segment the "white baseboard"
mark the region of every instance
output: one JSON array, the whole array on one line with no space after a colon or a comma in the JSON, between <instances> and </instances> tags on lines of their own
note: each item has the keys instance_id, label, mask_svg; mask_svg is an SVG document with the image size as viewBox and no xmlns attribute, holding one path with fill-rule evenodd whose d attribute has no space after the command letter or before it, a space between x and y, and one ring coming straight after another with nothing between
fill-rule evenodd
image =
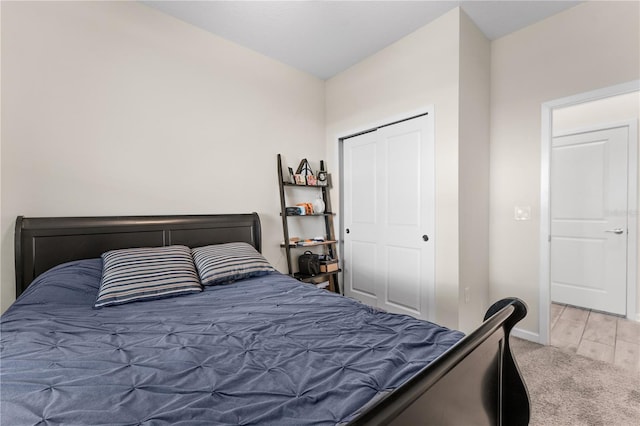
<instances>
[{"instance_id":1,"label":"white baseboard","mask_svg":"<svg viewBox=\"0 0 640 426\"><path fill-rule=\"evenodd\" d=\"M637 313L635 319L636 322L640 322L640 313Z\"/></svg>"},{"instance_id":2,"label":"white baseboard","mask_svg":"<svg viewBox=\"0 0 640 426\"><path fill-rule=\"evenodd\" d=\"M530 341L537 343L540 343L540 337L538 333L534 333L529 331L517 328L513 328L510 334L515 337Z\"/></svg>"}]
</instances>

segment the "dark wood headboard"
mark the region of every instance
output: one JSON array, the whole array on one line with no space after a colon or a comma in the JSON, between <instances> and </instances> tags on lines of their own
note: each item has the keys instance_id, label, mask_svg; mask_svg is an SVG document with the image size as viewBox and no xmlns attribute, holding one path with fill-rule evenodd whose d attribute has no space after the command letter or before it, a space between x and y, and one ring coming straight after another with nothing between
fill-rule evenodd
<instances>
[{"instance_id":1,"label":"dark wood headboard","mask_svg":"<svg viewBox=\"0 0 640 426\"><path fill-rule=\"evenodd\" d=\"M257 213L244 214L152 216L75 217L28 218L21 216L16 219L15 240L16 296L20 295L39 274L59 264L75 260L97 258L105 251L116 249L138 247L152 247L172 245L184 245L192 247L240 241L252 244L257 250L261 252L261 234L260 221Z\"/></svg>"}]
</instances>

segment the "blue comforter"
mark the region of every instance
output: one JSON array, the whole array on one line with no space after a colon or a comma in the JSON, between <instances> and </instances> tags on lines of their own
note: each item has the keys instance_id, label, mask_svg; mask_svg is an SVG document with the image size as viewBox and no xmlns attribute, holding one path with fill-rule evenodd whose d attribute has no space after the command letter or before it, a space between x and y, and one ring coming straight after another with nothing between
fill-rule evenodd
<instances>
[{"instance_id":1,"label":"blue comforter","mask_svg":"<svg viewBox=\"0 0 640 426\"><path fill-rule=\"evenodd\" d=\"M463 334L409 317L382 312L354 301L277 274L207 288L200 294L93 309L103 264L97 259L63 264L40 276L1 318L0 375L0 423L10 425L60 424L92 425L157 424L248 425L261 424L284 425L327 425L345 422L376 396L397 387L459 340Z\"/></svg>"}]
</instances>

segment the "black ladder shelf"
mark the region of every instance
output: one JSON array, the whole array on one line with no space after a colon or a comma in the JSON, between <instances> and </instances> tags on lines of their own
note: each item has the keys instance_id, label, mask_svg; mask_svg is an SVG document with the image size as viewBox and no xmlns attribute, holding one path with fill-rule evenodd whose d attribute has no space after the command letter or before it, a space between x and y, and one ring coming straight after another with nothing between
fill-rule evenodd
<instances>
[{"instance_id":1,"label":"black ladder shelf","mask_svg":"<svg viewBox=\"0 0 640 426\"><path fill-rule=\"evenodd\" d=\"M314 185L298 184L290 182L288 171L286 179L283 170L281 154L278 154L277 160L278 164L278 177L280 197L281 213L284 240L282 246L285 250L288 270L288 274L301 281L314 284L329 281L328 291L340 293L340 289L338 281L338 275L341 271L340 269L330 272L324 272L311 276L304 276L294 271L292 260L293 255L297 251L301 254L306 250L313 247L322 247L324 254L337 261L337 242L335 236L333 221L334 212L332 213L329 193L330 187L328 181L326 185ZM287 205L287 193L286 189L290 187L301 188L307 188L311 190L321 191L321 195L325 206L325 213L306 215L287 215L286 209ZM321 218L324 220L326 240L322 242L316 242L304 245L291 243L290 240L288 220L291 218Z\"/></svg>"}]
</instances>

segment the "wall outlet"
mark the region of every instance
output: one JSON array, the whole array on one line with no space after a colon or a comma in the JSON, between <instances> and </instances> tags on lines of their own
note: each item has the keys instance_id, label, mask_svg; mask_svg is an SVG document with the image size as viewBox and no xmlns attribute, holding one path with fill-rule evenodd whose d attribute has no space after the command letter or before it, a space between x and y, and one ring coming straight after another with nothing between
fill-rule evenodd
<instances>
[{"instance_id":1,"label":"wall outlet","mask_svg":"<svg viewBox=\"0 0 640 426\"><path fill-rule=\"evenodd\" d=\"M464 297L465 303L469 303L470 301L470 289L469 287L465 287L464 292Z\"/></svg>"}]
</instances>

